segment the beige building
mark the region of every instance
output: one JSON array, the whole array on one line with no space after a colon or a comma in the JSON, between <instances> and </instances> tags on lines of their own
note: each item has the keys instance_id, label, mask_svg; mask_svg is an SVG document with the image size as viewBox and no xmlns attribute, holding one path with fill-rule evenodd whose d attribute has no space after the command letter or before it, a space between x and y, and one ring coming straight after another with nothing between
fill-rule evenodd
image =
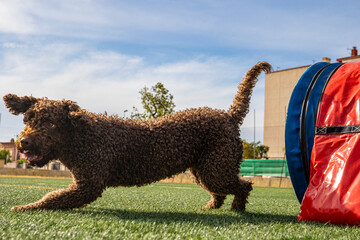
<instances>
[{"instance_id":1,"label":"beige building","mask_svg":"<svg viewBox=\"0 0 360 240\"><path fill-rule=\"evenodd\" d=\"M269 159L283 159L285 156L285 127L287 107L293 90L297 82L301 76L307 69L310 65L276 71L274 71L265 75L265 88L264 131L263 144L270 147L268 154ZM343 63L360 60L356 47L353 47L350 57L340 58L336 60L339 62L343 62ZM329 62L332 60L328 58L323 58L323 61Z\"/></svg>"}]
</instances>

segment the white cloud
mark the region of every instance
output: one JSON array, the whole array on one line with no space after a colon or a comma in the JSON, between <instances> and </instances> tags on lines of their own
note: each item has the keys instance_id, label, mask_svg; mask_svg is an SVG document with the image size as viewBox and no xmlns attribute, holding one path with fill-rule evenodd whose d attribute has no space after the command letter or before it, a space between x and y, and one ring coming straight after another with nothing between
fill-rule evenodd
<instances>
[{"instance_id":1,"label":"white cloud","mask_svg":"<svg viewBox=\"0 0 360 240\"><path fill-rule=\"evenodd\" d=\"M25 34L32 33L35 31L35 27L34 22L28 11L32 1L10 0L0 1L0 32L10 33Z\"/></svg>"},{"instance_id":2,"label":"white cloud","mask_svg":"<svg viewBox=\"0 0 360 240\"><path fill-rule=\"evenodd\" d=\"M12 42L6 42L2 44L2 47L5 48L26 48L26 45L25 44L21 44Z\"/></svg>"}]
</instances>

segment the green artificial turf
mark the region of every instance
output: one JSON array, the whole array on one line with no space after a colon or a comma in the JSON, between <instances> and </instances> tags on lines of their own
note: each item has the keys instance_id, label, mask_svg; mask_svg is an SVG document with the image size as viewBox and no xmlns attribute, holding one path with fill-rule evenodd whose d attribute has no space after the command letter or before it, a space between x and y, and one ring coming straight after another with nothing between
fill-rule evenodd
<instances>
[{"instance_id":1,"label":"green artificial turf","mask_svg":"<svg viewBox=\"0 0 360 240\"><path fill-rule=\"evenodd\" d=\"M246 212L236 212L230 210L231 202L233 197L229 196L221 209L207 211L201 209L209 199L209 195L197 185L185 184L160 183L139 188L109 188L103 193L103 197L83 209L67 211L38 211L16 212L10 211L11 206L29 203L39 199L48 192L60 188L65 188L71 181L66 179L59 179L0 177L0 239L356 239L360 237L360 227L337 226L329 224L297 222L299 206L292 189L268 188L254 188L249 199Z\"/></svg>"}]
</instances>

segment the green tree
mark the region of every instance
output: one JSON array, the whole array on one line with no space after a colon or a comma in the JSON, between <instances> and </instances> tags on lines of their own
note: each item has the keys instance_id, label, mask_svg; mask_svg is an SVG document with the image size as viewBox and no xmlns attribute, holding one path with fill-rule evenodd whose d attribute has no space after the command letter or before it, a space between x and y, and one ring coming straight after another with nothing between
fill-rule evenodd
<instances>
[{"instance_id":1,"label":"green tree","mask_svg":"<svg viewBox=\"0 0 360 240\"><path fill-rule=\"evenodd\" d=\"M170 91L166 89L162 83L158 82L156 85L151 87L149 90L146 86L138 92L141 94L142 105L145 111L144 113L139 113L137 108L133 107L133 111L130 117L132 119L139 120L143 120L156 118L164 115L169 114L174 112L175 105L173 101L173 95L168 92Z\"/></svg>"},{"instance_id":2,"label":"green tree","mask_svg":"<svg viewBox=\"0 0 360 240\"><path fill-rule=\"evenodd\" d=\"M249 143L247 141L243 140L242 145L243 143L243 158L246 159L253 159L254 157L254 150L253 146Z\"/></svg>"},{"instance_id":3,"label":"green tree","mask_svg":"<svg viewBox=\"0 0 360 240\"><path fill-rule=\"evenodd\" d=\"M269 151L269 147L265 145L261 144L260 143L261 142L257 142L259 143L257 146L258 153L258 157L261 159L266 158L264 159L268 159L267 152Z\"/></svg>"},{"instance_id":4,"label":"green tree","mask_svg":"<svg viewBox=\"0 0 360 240\"><path fill-rule=\"evenodd\" d=\"M261 142L259 141L255 143L254 142L248 143L247 141L243 140L243 158L246 159L268 159L267 152L269 151L269 147L265 145L261 144Z\"/></svg>"},{"instance_id":5,"label":"green tree","mask_svg":"<svg viewBox=\"0 0 360 240\"><path fill-rule=\"evenodd\" d=\"M11 162L10 158L11 159L10 151L8 150L1 150L0 153L0 160L6 160L6 162Z\"/></svg>"}]
</instances>

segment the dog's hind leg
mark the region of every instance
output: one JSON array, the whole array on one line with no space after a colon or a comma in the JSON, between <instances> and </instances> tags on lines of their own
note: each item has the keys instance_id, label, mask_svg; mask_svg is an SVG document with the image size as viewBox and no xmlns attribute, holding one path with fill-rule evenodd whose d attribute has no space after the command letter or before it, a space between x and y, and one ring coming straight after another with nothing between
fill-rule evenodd
<instances>
[{"instance_id":1,"label":"dog's hind leg","mask_svg":"<svg viewBox=\"0 0 360 240\"><path fill-rule=\"evenodd\" d=\"M195 168L191 168L189 169L194 178L195 182L200 186L210 193L211 197L211 199L204 208L205 209L211 209L220 208L223 204L226 197L226 195L220 195L210 192L203 184L200 177L199 172Z\"/></svg>"},{"instance_id":2,"label":"dog's hind leg","mask_svg":"<svg viewBox=\"0 0 360 240\"><path fill-rule=\"evenodd\" d=\"M211 194L211 199L204 208L205 209L215 209L220 208L223 204L226 197L226 195L218 195L213 193L209 193Z\"/></svg>"},{"instance_id":3,"label":"dog's hind leg","mask_svg":"<svg viewBox=\"0 0 360 240\"><path fill-rule=\"evenodd\" d=\"M205 207L205 209L219 208L223 203L227 195L234 195L234 199L232 203L231 209L236 210L244 211L245 209L246 203L248 203L247 199L252 189L252 185L250 182L240 179L237 175L232 177L230 176L225 177L225 176L221 178L223 184L216 183L216 186L213 181L206 180L202 181L202 184L207 191L211 194L212 198Z\"/></svg>"},{"instance_id":4,"label":"dog's hind leg","mask_svg":"<svg viewBox=\"0 0 360 240\"><path fill-rule=\"evenodd\" d=\"M237 188L233 202L232 203L231 209L236 210L244 211L245 209L246 203L248 203L247 199L252 189L252 185L250 182L240 179L239 180L239 185Z\"/></svg>"},{"instance_id":5,"label":"dog's hind leg","mask_svg":"<svg viewBox=\"0 0 360 240\"><path fill-rule=\"evenodd\" d=\"M252 186L250 182L241 179L237 176L232 177L228 176L221 178L223 184L216 183L216 185L211 181L207 180L203 180L202 183L203 187L211 194L212 198L205 207L205 209L219 208L223 203L227 195L234 195L234 199L232 203L231 209L236 210L244 211L250 191L252 190Z\"/></svg>"},{"instance_id":6,"label":"dog's hind leg","mask_svg":"<svg viewBox=\"0 0 360 240\"><path fill-rule=\"evenodd\" d=\"M205 207L205 209L219 208L223 203L227 195L235 195L231 209L244 211L247 200L253 185L247 181L240 179L238 175L239 173L238 154L235 150L233 151L226 145L215 150L203 157L196 168L191 171L196 178L198 184L211 194L212 198Z\"/></svg>"}]
</instances>

